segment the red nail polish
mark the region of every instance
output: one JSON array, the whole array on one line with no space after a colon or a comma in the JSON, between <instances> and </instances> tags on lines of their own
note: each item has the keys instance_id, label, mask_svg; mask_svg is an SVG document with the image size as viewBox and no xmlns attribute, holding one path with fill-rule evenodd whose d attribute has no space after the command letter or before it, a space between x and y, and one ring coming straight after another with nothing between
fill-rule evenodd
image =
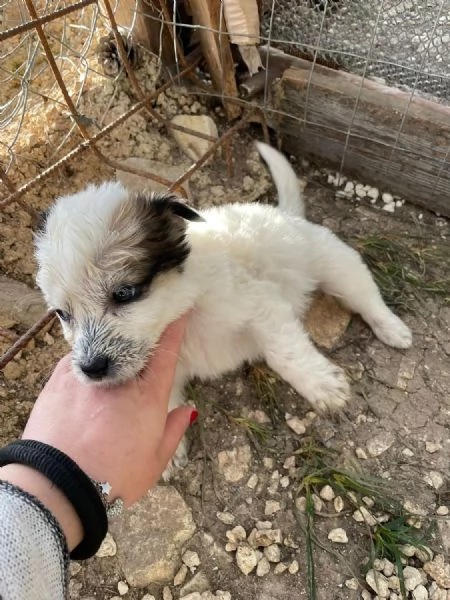
<instances>
[{"instance_id":1,"label":"red nail polish","mask_svg":"<svg viewBox=\"0 0 450 600\"><path fill-rule=\"evenodd\" d=\"M197 419L198 415L199 414L197 410L193 410L190 416L190 422L191 426Z\"/></svg>"}]
</instances>

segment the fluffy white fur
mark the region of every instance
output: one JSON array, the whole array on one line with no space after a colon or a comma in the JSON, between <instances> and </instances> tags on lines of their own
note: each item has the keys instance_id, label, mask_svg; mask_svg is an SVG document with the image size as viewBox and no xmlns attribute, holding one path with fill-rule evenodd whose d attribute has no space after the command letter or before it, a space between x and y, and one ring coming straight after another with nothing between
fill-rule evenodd
<instances>
[{"instance_id":1,"label":"fluffy white fur","mask_svg":"<svg viewBox=\"0 0 450 600\"><path fill-rule=\"evenodd\" d=\"M296 176L287 160L270 146L258 144L259 151L269 166L278 189L279 208L257 204L232 204L201 211L205 222L188 222L186 232L191 250L181 273L177 269L156 276L146 297L115 313L104 306L101 292L112 273L102 268L101 259L105 252L110 259L116 253L118 262L126 257L128 250L117 228L111 228L111 216L128 197L128 193L119 183L111 182L59 199L50 211L45 231L37 238L38 282L50 307L68 310L73 316L71 323L62 323L66 338L73 345L75 371L86 381L78 363L95 344L95 352L108 353L114 344L112 355L120 358L118 369L100 383L114 383L133 377L141 370L165 327L188 309L192 310L180 356L170 408L183 403L183 386L190 377L212 378L238 367L245 361L263 359L319 412L342 408L349 397L349 386L343 370L323 356L310 340L301 323L312 292L318 288L333 295L367 322L379 339L391 346L404 349L411 345L411 331L385 304L368 270L357 253L324 227L308 222L303 216L303 204ZM130 235L139 223L119 223ZM186 460L183 444L176 455L178 464ZM91 323L89 340L84 339L87 321ZM132 352L126 341L133 340Z\"/></svg>"}]
</instances>

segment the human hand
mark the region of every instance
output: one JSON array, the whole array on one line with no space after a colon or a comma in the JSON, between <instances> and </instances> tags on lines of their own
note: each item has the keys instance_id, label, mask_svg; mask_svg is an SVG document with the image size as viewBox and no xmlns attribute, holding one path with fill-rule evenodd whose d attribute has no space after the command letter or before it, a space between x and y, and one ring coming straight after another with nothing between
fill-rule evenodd
<instances>
[{"instance_id":1,"label":"human hand","mask_svg":"<svg viewBox=\"0 0 450 600\"><path fill-rule=\"evenodd\" d=\"M170 325L161 338L159 346L146 368L139 377L115 388L82 384L73 373L69 355L62 359L37 399L23 434L24 439L34 439L56 447L72 458L90 478L111 484L110 499L121 497L127 507L138 499L157 482L190 423L197 415L190 406L179 407L167 415L168 405L178 356L187 320L185 316Z\"/></svg>"}]
</instances>

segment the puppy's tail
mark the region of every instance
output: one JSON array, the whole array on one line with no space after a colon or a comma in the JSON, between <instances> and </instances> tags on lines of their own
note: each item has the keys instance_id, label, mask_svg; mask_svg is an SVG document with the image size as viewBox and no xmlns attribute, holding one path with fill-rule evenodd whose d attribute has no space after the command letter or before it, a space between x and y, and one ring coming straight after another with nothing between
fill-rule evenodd
<instances>
[{"instance_id":1,"label":"puppy's tail","mask_svg":"<svg viewBox=\"0 0 450 600\"><path fill-rule=\"evenodd\" d=\"M292 167L286 158L279 152L269 145L260 142L256 142L256 146L260 154L267 164L271 173L277 189L279 198L279 207L281 211L290 215L304 217L304 204L302 195L297 177Z\"/></svg>"}]
</instances>

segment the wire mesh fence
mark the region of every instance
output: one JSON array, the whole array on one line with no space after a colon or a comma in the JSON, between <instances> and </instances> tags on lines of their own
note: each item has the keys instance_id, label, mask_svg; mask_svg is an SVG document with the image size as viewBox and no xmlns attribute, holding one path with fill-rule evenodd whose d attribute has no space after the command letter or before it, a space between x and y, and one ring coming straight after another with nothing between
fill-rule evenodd
<instances>
[{"instance_id":1,"label":"wire mesh fence","mask_svg":"<svg viewBox=\"0 0 450 600\"><path fill-rule=\"evenodd\" d=\"M267 124L278 130L281 136L295 124L318 138L326 131L334 131L334 162L340 171L346 168L357 144L376 144L373 154L381 154L386 165L396 165L394 155L400 152L426 162L432 192L445 193L448 179L450 146L445 132L437 142L419 137L428 127L418 128L414 102L417 97L428 98L426 124L449 117L450 69L447 57L450 50L450 0L382 0L370 3L360 0L172 0L79 0L3 0L0 5L0 179L0 210L17 205L37 220L39 206L28 201L28 194L82 154L89 153L98 164L130 172L174 188L181 187L221 145L231 166L229 139L251 119L261 123L267 138ZM174 183L159 173L150 173L123 163L113 149L131 135L144 146L140 133L144 127L188 130L171 122L169 113L158 105L159 96L181 82L188 83L188 94L216 99L224 105L229 123L219 140L195 131L190 132L213 143L208 152ZM389 123L390 136L367 128L358 112L367 101L365 81L389 85L393 95L402 90L401 103L394 106L398 119ZM355 86L344 121L318 112L316 78L325 77L325 69L357 75L347 87ZM303 59L304 86L301 90L298 110L288 111L276 88L293 58ZM9 330L1 334L15 342L0 361L2 367L52 318L47 316L17 340ZM417 131L412 148L408 137L411 126ZM403 166L393 169L393 177L402 176ZM414 112L414 124L407 121Z\"/></svg>"}]
</instances>

